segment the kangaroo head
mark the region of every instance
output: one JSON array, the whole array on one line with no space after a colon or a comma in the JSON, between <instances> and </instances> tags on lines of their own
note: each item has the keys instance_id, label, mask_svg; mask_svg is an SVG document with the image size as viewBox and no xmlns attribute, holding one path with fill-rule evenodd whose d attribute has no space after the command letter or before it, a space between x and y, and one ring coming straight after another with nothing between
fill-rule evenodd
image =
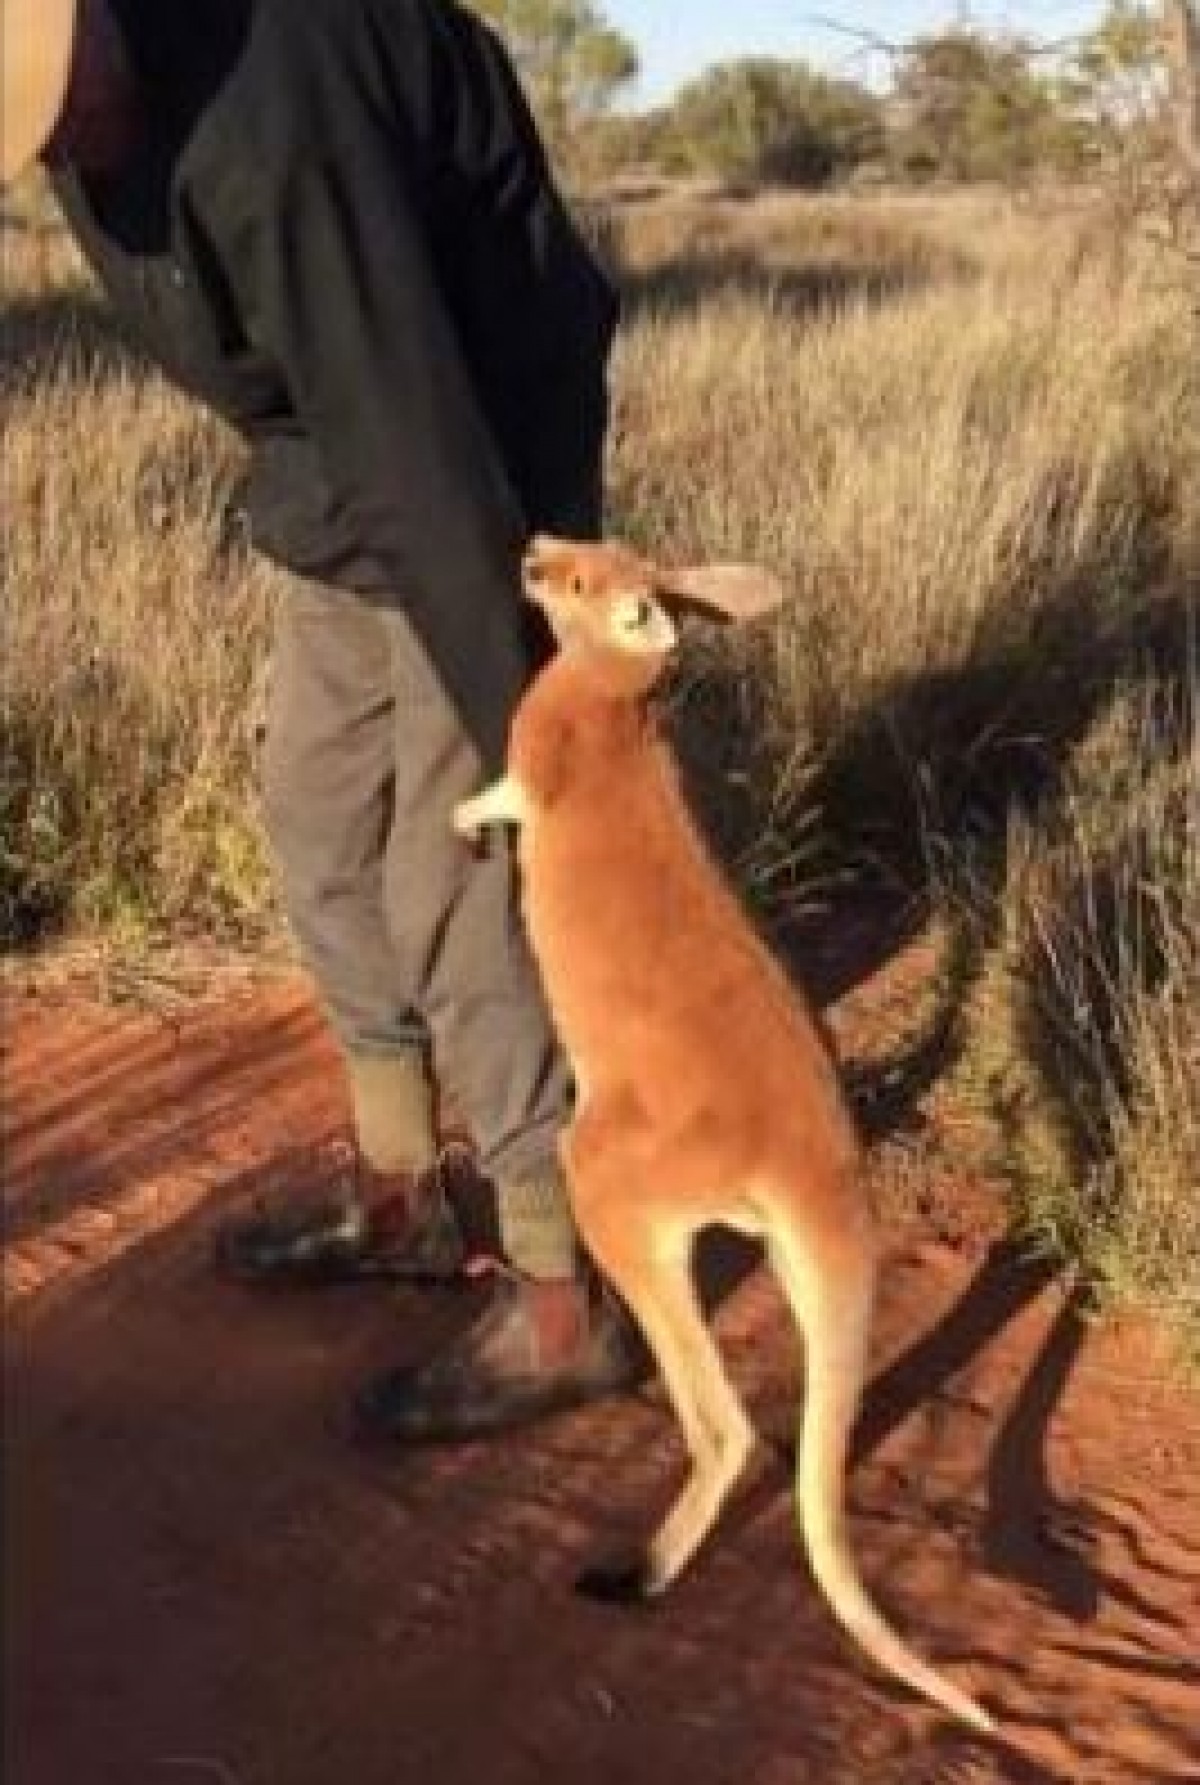
<instances>
[{"instance_id":1,"label":"kangaroo head","mask_svg":"<svg viewBox=\"0 0 1200 1785\"><path fill-rule=\"evenodd\" d=\"M528 598L544 609L560 643L569 648L615 651L634 657L665 658L675 646L678 635L673 614L693 607L726 621L747 621L776 609L784 599L783 586L771 574L750 566L727 564L677 568L662 567L618 543L584 543L540 535L533 539L522 562L523 582Z\"/></svg>"}]
</instances>

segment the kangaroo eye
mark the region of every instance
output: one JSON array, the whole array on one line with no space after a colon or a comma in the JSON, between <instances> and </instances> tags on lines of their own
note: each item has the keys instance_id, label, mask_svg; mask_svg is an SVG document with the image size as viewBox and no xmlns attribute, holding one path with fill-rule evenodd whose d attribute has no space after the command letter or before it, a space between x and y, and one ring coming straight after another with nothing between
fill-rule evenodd
<instances>
[{"instance_id":1,"label":"kangaroo eye","mask_svg":"<svg viewBox=\"0 0 1200 1785\"><path fill-rule=\"evenodd\" d=\"M667 652L675 642L675 633L668 616L652 595L626 591L614 604L609 614L608 627L611 636L620 647L633 652Z\"/></svg>"},{"instance_id":2,"label":"kangaroo eye","mask_svg":"<svg viewBox=\"0 0 1200 1785\"><path fill-rule=\"evenodd\" d=\"M570 589L572 596L579 598L583 596L584 592L584 584L582 576L578 573L572 575L570 582Z\"/></svg>"}]
</instances>

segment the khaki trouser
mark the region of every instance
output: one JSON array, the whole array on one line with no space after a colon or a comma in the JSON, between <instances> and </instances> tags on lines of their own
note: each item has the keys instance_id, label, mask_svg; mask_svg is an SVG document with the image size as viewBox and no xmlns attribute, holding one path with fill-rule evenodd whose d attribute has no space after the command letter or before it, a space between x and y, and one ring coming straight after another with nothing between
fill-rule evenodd
<instances>
[{"instance_id":1,"label":"khaki trouser","mask_svg":"<svg viewBox=\"0 0 1200 1785\"><path fill-rule=\"evenodd\" d=\"M404 612L372 605L349 592L293 577L281 598L266 706L262 769L264 817L290 922L338 1037L351 1056L426 1049L434 1071L470 1126L487 1171L501 1186L554 1177L556 1140L569 1109L569 1073L554 1036L519 914L514 859L499 845L479 857L451 832L451 810L482 783L481 761Z\"/></svg>"}]
</instances>

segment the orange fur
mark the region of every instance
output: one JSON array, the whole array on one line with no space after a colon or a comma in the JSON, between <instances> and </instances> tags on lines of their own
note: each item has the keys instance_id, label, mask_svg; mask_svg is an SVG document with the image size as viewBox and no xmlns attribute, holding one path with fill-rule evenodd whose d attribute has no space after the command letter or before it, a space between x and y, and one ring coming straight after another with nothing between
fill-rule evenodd
<instances>
[{"instance_id":1,"label":"orange fur","mask_svg":"<svg viewBox=\"0 0 1200 1785\"><path fill-rule=\"evenodd\" d=\"M867 1598L850 1555L843 1508L846 1455L865 1370L877 1247L856 1132L815 1018L750 926L696 833L647 698L673 643L671 601L699 599L739 615L762 611L779 598L774 585L741 567L666 573L623 548L538 540L526 560L526 591L545 607L565 647L539 676L514 716L506 780L458 813L464 831L501 816L519 822L525 914L559 1032L576 1071L580 1101L562 1152L583 1240L640 1322L683 1428L694 1468L687 1486L651 1547L643 1588L661 1591L691 1558L753 1449L753 1434L698 1310L690 1271L694 1238L715 1223L761 1237L807 1342L808 1378L797 1499L814 1572L836 1612L876 1660L961 1718L987 1729L986 1713L905 1647Z\"/></svg>"}]
</instances>

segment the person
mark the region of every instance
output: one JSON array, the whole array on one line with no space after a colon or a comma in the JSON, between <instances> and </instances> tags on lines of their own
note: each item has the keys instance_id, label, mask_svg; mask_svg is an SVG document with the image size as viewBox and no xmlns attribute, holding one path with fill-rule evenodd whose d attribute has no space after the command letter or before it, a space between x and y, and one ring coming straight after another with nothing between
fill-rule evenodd
<instances>
[{"instance_id":1,"label":"person","mask_svg":"<svg viewBox=\"0 0 1200 1785\"><path fill-rule=\"evenodd\" d=\"M546 647L518 593L520 552L531 533L597 534L615 296L568 217L516 77L497 36L453 0L3 0L3 182L41 156L68 223L124 328L173 381L235 425L251 449L242 507L252 544L283 567L262 754L262 807L287 913L344 1058L361 1167L337 1196L301 1195L226 1224L218 1248L224 1264L253 1281L344 1275L454 1276L464 1242L440 1165L434 1083L454 1097L496 1195L503 1259L479 1316L427 1362L368 1383L358 1405L368 1431L439 1440L497 1430L631 1385L642 1366L630 1323L580 1256L556 1153L573 1094L519 919L512 850L500 845L477 857L451 834L452 807L501 768L510 713Z\"/></svg>"}]
</instances>

